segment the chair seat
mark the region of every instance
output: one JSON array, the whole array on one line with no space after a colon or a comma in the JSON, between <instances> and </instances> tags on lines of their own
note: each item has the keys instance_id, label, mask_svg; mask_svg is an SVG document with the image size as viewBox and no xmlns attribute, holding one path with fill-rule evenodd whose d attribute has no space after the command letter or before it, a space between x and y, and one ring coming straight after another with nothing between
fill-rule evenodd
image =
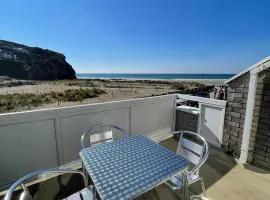
<instances>
[{"instance_id":1,"label":"chair seat","mask_svg":"<svg viewBox=\"0 0 270 200\"><path fill-rule=\"evenodd\" d=\"M168 186L174 190L181 189L183 184L182 181L182 176L178 175L177 175L175 176L174 176L167 181L165 182Z\"/></svg>"},{"instance_id":2,"label":"chair seat","mask_svg":"<svg viewBox=\"0 0 270 200\"><path fill-rule=\"evenodd\" d=\"M198 179L199 178L200 178L198 174L192 174L188 176L188 182L192 182Z\"/></svg>"},{"instance_id":3,"label":"chair seat","mask_svg":"<svg viewBox=\"0 0 270 200\"><path fill-rule=\"evenodd\" d=\"M177 175L169 179L166 183L168 186L175 190L177 189L181 189L183 184L182 177L181 175ZM188 183L190 183L198 179L200 177L196 174L191 174L193 175L190 175L186 178L188 178Z\"/></svg>"},{"instance_id":4,"label":"chair seat","mask_svg":"<svg viewBox=\"0 0 270 200\"><path fill-rule=\"evenodd\" d=\"M88 187L86 188L85 188L82 190L64 199L65 200L96 200L96 198L93 190L92 187Z\"/></svg>"}]
</instances>

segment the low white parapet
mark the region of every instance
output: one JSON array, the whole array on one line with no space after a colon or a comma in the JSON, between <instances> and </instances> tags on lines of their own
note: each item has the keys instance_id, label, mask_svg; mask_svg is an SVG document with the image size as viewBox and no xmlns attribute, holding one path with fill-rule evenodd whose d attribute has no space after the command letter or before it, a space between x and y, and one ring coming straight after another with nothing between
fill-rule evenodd
<instances>
[{"instance_id":1,"label":"low white parapet","mask_svg":"<svg viewBox=\"0 0 270 200\"><path fill-rule=\"evenodd\" d=\"M142 134L152 139L157 140L165 134L173 131L175 124L175 116L176 94L168 95L103 103L76 106L23 112L0 114L0 152L3 152L0 158L0 187L8 184L14 181L23 175L36 169L57 167L75 161L79 159L78 153L82 148L80 144L80 140L81 134L94 125L102 123L110 124L114 124L128 131L130 135Z\"/></svg>"}]
</instances>

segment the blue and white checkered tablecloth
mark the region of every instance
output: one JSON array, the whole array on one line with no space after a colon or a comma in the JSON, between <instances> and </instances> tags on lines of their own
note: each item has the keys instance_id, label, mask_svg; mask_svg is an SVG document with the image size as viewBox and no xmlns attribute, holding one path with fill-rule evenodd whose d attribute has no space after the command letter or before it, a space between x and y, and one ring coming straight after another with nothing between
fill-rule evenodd
<instances>
[{"instance_id":1,"label":"blue and white checkered tablecloth","mask_svg":"<svg viewBox=\"0 0 270 200\"><path fill-rule=\"evenodd\" d=\"M187 169L188 165L188 161L180 156L168 150L164 147L154 142L142 135L137 135L124 138L116 141L105 143L87 148L82 150L79 154L85 167L92 179L102 200L124 200L131 199L147 191L164 182L174 175Z\"/></svg>"}]
</instances>

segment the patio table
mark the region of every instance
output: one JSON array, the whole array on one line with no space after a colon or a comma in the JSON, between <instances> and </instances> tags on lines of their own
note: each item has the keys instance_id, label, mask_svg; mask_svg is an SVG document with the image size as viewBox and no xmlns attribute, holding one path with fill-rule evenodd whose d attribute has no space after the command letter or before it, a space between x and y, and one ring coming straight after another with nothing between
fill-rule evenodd
<instances>
[{"instance_id":1,"label":"patio table","mask_svg":"<svg viewBox=\"0 0 270 200\"><path fill-rule=\"evenodd\" d=\"M163 183L176 174L183 173L188 169L188 161L182 157L170 151L164 147L154 142L142 135L124 137L123 139L97 145L81 150L79 154L86 170L89 174L96 188L99 195L102 200L125 200L132 199L142 194Z\"/></svg>"}]
</instances>

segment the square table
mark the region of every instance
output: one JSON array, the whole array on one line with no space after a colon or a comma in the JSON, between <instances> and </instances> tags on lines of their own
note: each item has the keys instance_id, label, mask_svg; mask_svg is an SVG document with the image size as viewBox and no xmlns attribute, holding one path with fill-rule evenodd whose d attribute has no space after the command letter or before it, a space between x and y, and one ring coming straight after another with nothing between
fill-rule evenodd
<instances>
[{"instance_id":1,"label":"square table","mask_svg":"<svg viewBox=\"0 0 270 200\"><path fill-rule=\"evenodd\" d=\"M142 135L136 135L127 137L114 141L97 145L81 150L79 154L82 160L83 164L90 176L102 200L123 200L132 199L142 194L163 183L173 176L183 172L188 169L188 161L179 155L172 152Z\"/></svg>"}]
</instances>

